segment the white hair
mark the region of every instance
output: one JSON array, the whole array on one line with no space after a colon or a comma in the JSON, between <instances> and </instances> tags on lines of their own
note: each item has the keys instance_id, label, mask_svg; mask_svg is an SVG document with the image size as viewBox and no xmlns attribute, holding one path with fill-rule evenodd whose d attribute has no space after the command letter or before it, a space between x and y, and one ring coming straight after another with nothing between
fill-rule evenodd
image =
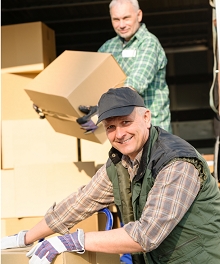
<instances>
[{"instance_id":1,"label":"white hair","mask_svg":"<svg viewBox=\"0 0 220 264\"><path fill-rule=\"evenodd\" d=\"M119 3L131 3L137 12L140 8L139 9L139 5L138 0L112 0L109 5L109 9L111 9L111 8Z\"/></svg>"},{"instance_id":2,"label":"white hair","mask_svg":"<svg viewBox=\"0 0 220 264\"><path fill-rule=\"evenodd\" d=\"M142 115L146 112L147 108L145 107L141 107L137 106L135 107L137 112L138 112L138 114Z\"/></svg>"}]
</instances>

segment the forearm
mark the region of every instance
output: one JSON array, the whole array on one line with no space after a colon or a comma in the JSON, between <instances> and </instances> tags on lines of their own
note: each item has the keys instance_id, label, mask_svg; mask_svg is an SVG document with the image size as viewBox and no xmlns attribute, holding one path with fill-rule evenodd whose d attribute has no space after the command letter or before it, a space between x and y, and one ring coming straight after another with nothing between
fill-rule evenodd
<instances>
[{"instance_id":1,"label":"forearm","mask_svg":"<svg viewBox=\"0 0 220 264\"><path fill-rule=\"evenodd\" d=\"M41 221L26 233L25 240L25 244L27 245L32 243L42 238L44 238L50 235L54 234L54 232L50 229L46 223L45 219L42 219Z\"/></svg>"},{"instance_id":2,"label":"forearm","mask_svg":"<svg viewBox=\"0 0 220 264\"><path fill-rule=\"evenodd\" d=\"M96 252L112 253L119 254L130 253L139 252L143 251L142 247L131 238L123 228L117 228L119 229L115 229L107 231L91 232L85 233L85 250Z\"/></svg>"}]
</instances>

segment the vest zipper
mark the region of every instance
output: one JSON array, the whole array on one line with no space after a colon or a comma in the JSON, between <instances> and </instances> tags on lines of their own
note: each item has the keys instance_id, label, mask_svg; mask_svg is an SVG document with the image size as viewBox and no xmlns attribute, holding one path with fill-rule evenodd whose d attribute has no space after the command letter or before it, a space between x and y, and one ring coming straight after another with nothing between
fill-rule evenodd
<instances>
[{"instance_id":1,"label":"vest zipper","mask_svg":"<svg viewBox=\"0 0 220 264\"><path fill-rule=\"evenodd\" d=\"M198 236L196 236L191 239L185 242L177 247L173 250L169 250L166 254L160 255L159 255L158 259L160 260L164 257L168 255L172 252L179 249L184 246L190 243L198 238Z\"/></svg>"}]
</instances>

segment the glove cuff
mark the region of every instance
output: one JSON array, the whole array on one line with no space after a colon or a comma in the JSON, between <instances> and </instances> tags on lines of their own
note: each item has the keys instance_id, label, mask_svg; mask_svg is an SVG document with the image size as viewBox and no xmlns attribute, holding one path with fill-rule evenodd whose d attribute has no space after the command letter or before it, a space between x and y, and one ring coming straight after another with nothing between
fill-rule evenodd
<instances>
[{"instance_id":1,"label":"glove cuff","mask_svg":"<svg viewBox=\"0 0 220 264\"><path fill-rule=\"evenodd\" d=\"M82 250L81 251L77 251L77 253L82 254L85 252L85 246L84 248L85 242L85 237L83 229L77 229L78 241L80 245L82 248Z\"/></svg>"},{"instance_id":2,"label":"glove cuff","mask_svg":"<svg viewBox=\"0 0 220 264\"><path fill-rule=\"evenodd\" d=\"M17 242L16 240L17 244L17 247L23 247L32 246L33 244L34 243L26 245L25 242L25 236L28 231L29 230L23 230L21 231L17 234Z\"/></svg>"}]
</instances>

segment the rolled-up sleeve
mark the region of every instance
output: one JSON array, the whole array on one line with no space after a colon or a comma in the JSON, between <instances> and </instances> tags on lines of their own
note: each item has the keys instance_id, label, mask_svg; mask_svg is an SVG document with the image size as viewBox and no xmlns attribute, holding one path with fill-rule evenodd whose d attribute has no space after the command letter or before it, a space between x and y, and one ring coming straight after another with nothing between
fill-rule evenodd
<instances>
[{"instance_id":1,"label":"rolled-up sleeve","mask_svg":"<svg viewBox=\"0 0 220 264\"><path fill-rule=\"evenodd\" d=\"M86 185L79 188L77 192L71 194L59 203L57 204L55 203L47 212L45 216L45 220L47 224L53 231L61 234L65 234L69 232L69 229L79 222L86 218L90 216L101 209L108 206L114 202L112 184L108 178L105 165L103 165L92 178L90 182Z\"/></svg>"},{"instance_id":2,"label":"rolled-up sleeve","mask_svg":"<svg viewBox=\"0 0 220 264\"><path fill-rule=\"evenodd\" d=\"M162 242L170 233L179 222L192 204L200 189L200 181L198 175L198 170L190 163L179 161L177 161L168 165L158 174L153 187L150 192L145 206L140 219L137 221L128 223L124 227L127 233L131 236L133 240L140 244L145 252L151 251L158 247Z\"/></svg>"}]
</instances>

